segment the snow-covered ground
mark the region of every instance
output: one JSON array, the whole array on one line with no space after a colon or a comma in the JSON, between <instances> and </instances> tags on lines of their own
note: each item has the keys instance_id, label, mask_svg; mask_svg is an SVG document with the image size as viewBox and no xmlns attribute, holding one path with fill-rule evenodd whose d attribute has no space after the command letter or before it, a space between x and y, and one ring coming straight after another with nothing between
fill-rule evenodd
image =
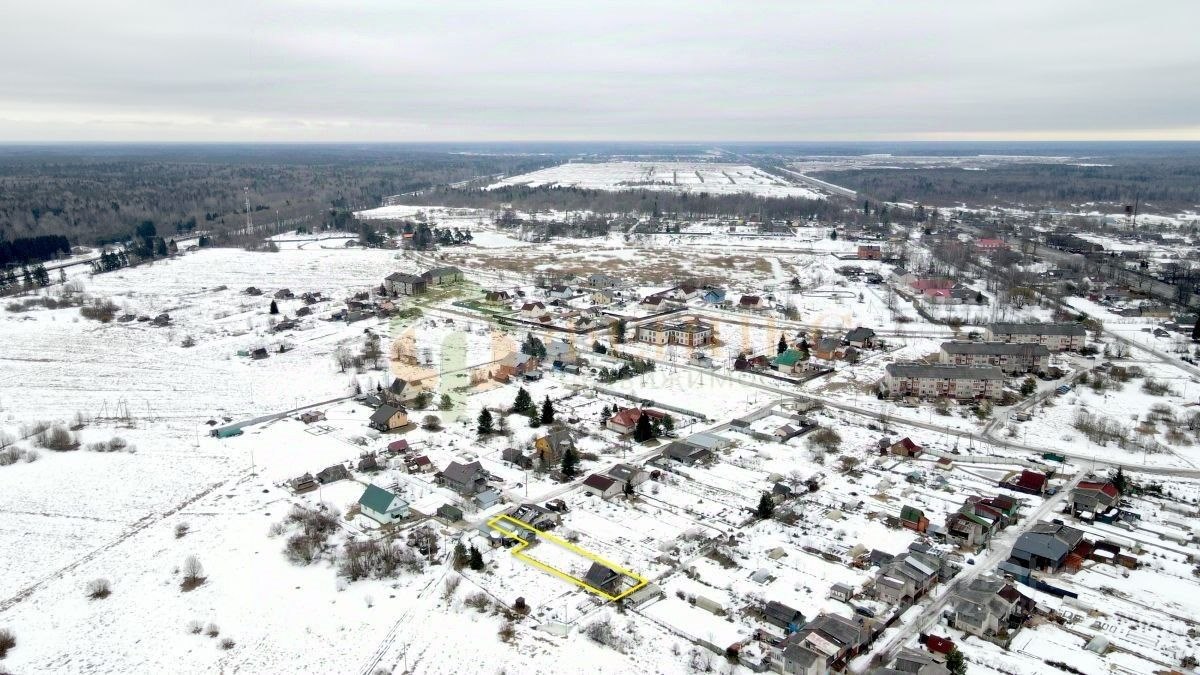
<instances>
[{"instance_id":1,"label":"snow-covered ground","mask_svg":"<svg viewBox=\"0 0 1200 675\"><path fill-rule=\"evenodd\" d=\"M574 162L503 179L489 187L512 185L549 186L607 190L620 190L637 188L689 192L705 192L715 194L748 193L765 196L784 197L823 198L816 191L747 165L700 162Z\"/></svg>"}]
</instances>

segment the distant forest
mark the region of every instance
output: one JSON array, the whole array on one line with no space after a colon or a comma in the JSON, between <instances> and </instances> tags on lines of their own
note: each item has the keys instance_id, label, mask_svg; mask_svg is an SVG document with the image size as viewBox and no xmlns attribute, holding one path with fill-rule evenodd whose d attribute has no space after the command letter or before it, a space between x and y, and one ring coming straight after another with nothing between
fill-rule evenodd
<instances>
[{"instance_id":1,"label":"distant forest","mask_svg":"<svg viewBox=\"0 0 1200 675\"><path fill-rule=\"evenodd\" d=\"M55 258L58 254L67 254L70 250L70 244L66 236L56 235L46 235L33 237L17 239L13 241L0 241L0 269L10 264L22 264L28 262L41 262Z\"/></svg>"},{"instance_id":2,"label":"distant forest","mask_svg":"<svg viewBox=\"0 0 1200 675\"><path fill-rule=\"evenodd\" d=\"M40 235L62 235L73 244L100 244L127 239L141 223L152 222L163 236L199 228L218 231L241 227L245 217L243 188L248 188L256 225L280 221L305 222L334 210L378 207L384 197L484 176L521 173L553 164L555 159L546 157L457 154L397 146L309 146L13 146L0 148L0 241L12 241Z\"/></svg>"},{"instance_id":3,"label":"distant forest","mask_svg":"<svg viewBox=\"0 0 1200 675\"><path fill-rule=\"evenodd\" d=\"M605 191L570 187L534 187L515 185L489 190L478 188L441 188L430 190L406 199L406 203L416 205L440 205L461 207L492 208L509 205L518 210L588 210L600 213L638 214L698 218L721 216L744 216L759 215L766 219L787 219L814 216L824 217L841 213L845 208L823 200L796 198L770 198L748 194L717 194L646 190Z\"/></svg>"},{"instance_id":4,"label":"distant forest","mask_svg":"<svg viewBox=\"0 0 1200 675\"><path fill-rule=\"evenodd\" d=\"M1172 157L1148 159L1121 159L1112 162L1113 166L1077 166L1066 164L1016 164L981 170L966 170L958 168L872 169L814 172L815 177L856 190L874 200L918 202L928 205L951 206L965 203L969 206L1020 206L1040 208L1053 207L1059 208L1092 203L1111 205L1117 209L1138 199L1143 212L1173 213L1200 205L1200 157Z\"/></svg>"}]
</instances>

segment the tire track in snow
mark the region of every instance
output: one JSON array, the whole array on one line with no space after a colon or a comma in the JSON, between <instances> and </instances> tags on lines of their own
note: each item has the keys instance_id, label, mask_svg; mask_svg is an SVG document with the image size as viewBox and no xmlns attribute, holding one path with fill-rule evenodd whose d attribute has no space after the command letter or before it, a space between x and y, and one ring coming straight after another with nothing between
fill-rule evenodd
<instances>
[{"instance_id":1,"label":"tire track in snow","mask_svg":"<svg viewBox=\"0 0 1200 675\"><path fill-rule=\"evenodd\" d=\"M188 506L205 497L223 485L227 485L229 481L222 481L211 485L186 499L171 509L160 514L149 514L136 521L131 528L110 542L86 554L80 558L26 587L14 595L0 602L0 614L7 611L49 583L84 565L155 524L179 512Z\"/></svg>"}]
</instances>

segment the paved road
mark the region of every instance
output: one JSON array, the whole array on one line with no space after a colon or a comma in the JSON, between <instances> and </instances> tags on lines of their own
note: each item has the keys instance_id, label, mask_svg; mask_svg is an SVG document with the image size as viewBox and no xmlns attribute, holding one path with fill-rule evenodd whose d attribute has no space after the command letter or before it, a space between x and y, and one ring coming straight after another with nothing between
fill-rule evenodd
<instances>
[{"instance_id":1,"label":"paved road","mask_svg":"<svg viewBox=\"0 0 1200 675\"><path fill-rule=\"evenodd\" d=\"M938 596L929 603L915 619L904 624L887 639L877 643L869 653L870 658L859 661L874 664L885 664L891 661L905 643L937 622L957 590L967 586L978 577L994 570L997 565L1008 558L1012 546L1020 535L1028 531L1054 511L1084 476L1085 472L1079 471L1071 481L1054 495L1046 499L1040 507L1026 516L1020 527L1012 527L1003 532L1001 536L993 539L985 556L975 558L977 564L965 566L964 570L947 585ZM870 668L864 664L855 671L864 672Z\"/></svg>"}]
</instances>

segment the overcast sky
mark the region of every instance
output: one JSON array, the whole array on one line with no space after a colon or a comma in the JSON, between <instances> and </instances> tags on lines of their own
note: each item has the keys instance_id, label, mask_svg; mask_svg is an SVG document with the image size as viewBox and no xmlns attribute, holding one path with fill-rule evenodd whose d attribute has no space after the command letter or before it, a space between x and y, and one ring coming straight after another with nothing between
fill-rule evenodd
<instances>
[{"instance_id":1,"label":"overcast sky","mask_svg":"<svg viewBox=\"0 0 1200 675\"><path fill-rule=\"evenodd\" d=\"M1057 139L1200 139L1200 2L1107 0L787 1L588 2L340 0L7 0L0 12L0 140L183 141L750 140Z\"/></svg>"}]
</instances>

